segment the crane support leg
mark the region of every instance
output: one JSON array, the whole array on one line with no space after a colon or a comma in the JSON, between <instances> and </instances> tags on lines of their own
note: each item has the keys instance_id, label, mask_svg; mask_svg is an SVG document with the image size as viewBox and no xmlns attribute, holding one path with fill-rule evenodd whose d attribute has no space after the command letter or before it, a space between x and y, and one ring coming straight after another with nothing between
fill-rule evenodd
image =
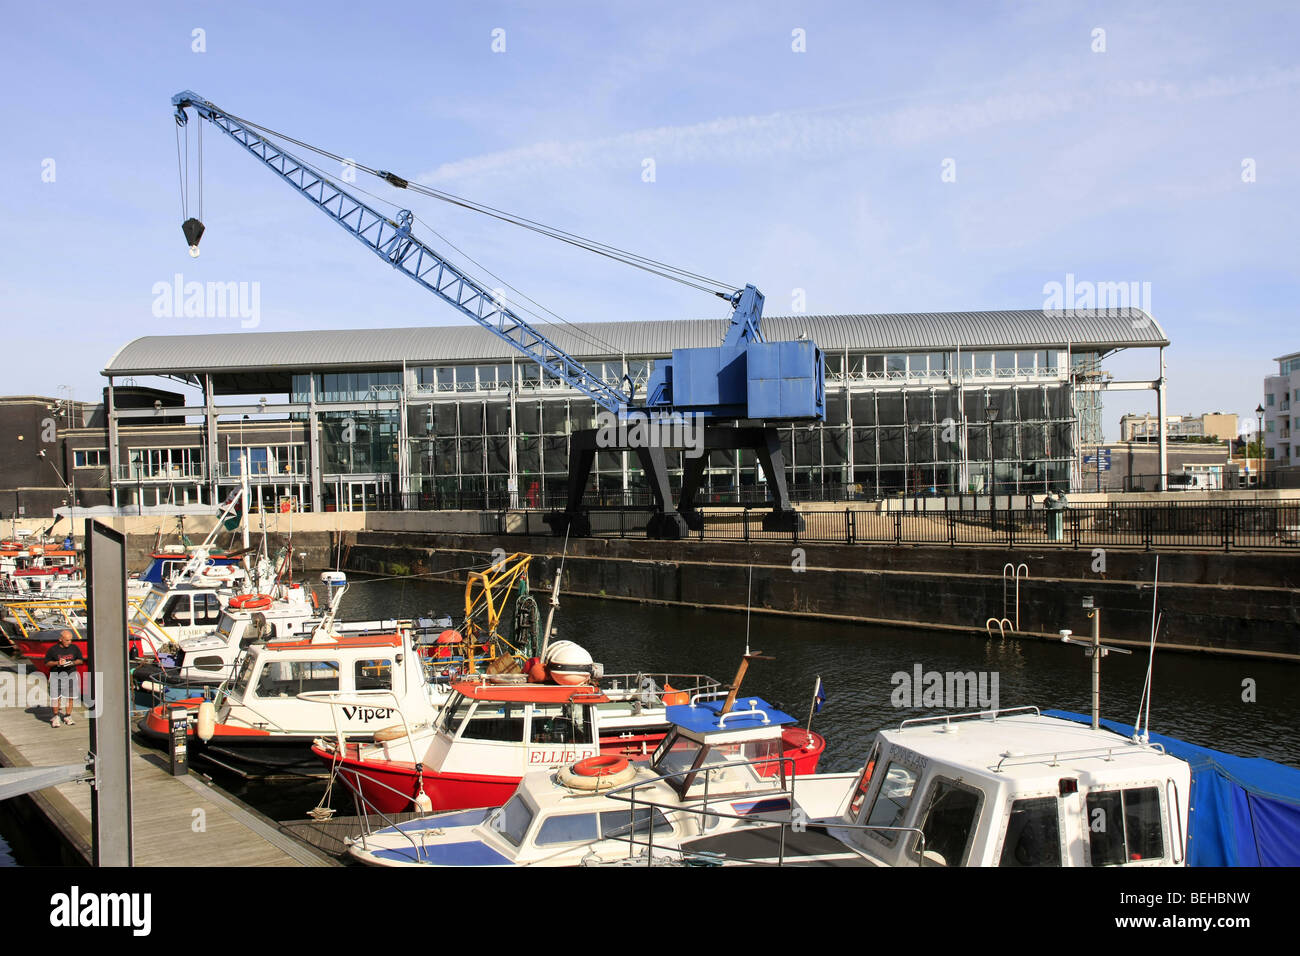
<instances>
[{"instance_id":1,"label":"crane support leg","mask_svg":"<svg viewBox=\"0 0 1300 956\"><path fill-rule=\"evenodd\" d=\"M696 509L695 499L701 483L710 452L718 450L748 450L754 452L767 484L772 510L763 518L763 530L775 531L803 530L803 520L791 501L786 480L784 456L778 431L775 427L753 426L705 426L702 456L684 459L682 490L677 509L692 530L700 530L704 521Z\"/></svg>"},{"instance_id":2,"label":"crane support leg","mask_svg":"<svg viewBox=\"0 0 1300 956\"><path fill-rule=\"evenodd\" d=\"M647 526L647 534L652 538L677 539L703 527L703 519L696 507L696 499L711 452L717 450L752 450L763 471L772 500L772 510L763 520L764 530L791 530L803 527L803 521L790 499L786 482L784 457L778 432L772 427L706 427L699 455L684 457L683 482L679 504L674 508L664 447L657 446L607 446L606 451L635 451L654 500L653 513ZM584 537L591 533L590 517L582 505L597 451L597 429L573 432L570 443L568 497L565 511L548 515L546 521L556 536Z\"/></svg>"}]
</instances>

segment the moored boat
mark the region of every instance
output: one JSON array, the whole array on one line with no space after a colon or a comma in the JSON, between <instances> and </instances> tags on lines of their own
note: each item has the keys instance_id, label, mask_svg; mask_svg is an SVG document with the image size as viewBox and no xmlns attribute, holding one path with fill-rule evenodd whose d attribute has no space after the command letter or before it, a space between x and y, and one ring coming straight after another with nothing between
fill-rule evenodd
<instances>
[{"instance_id":1,"label":"moored boat","mask_svg":"<svg viewBox=\"0 0 1300 956\"><path fill-rule=\"evenodd\" d=\"M592 755L553 769L528 772L497 807L439 813L361 834L351 842L349 854L363 863L384 866L568 866L644 862L681 862L680 846L691 839L716 832L741 832L770 822L831 813L851 780L850 775L813 775L821 749L820 737L811 749L789 746L806 733L792 729L794 718L761 699L720 692L668 707L668 728L651 761L638 765L616 756Z\"/></svg>"}]
</instances>

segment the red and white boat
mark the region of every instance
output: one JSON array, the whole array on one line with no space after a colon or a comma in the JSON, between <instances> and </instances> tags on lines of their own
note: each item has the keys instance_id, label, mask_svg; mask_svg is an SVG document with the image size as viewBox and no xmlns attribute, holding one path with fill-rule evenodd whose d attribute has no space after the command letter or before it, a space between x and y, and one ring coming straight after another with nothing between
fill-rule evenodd
<instances>
[{"instance_id":1,"label":"red and white boat","mask_svg":"<svg viewBox=\"0 0 1300 956\"><path fill-rule=\"evenodd\" d=\"M674 689L668 681L649 681L650 691L641 680L612 681L619 686L548 684L493 684L490 679L454 684L452 697L431 727L408 732L404 725L376 733L372 742L349 742L336 737L317 740L311 749L358 797L365 812L440 811L499 805L507 801L527 771L560 767L600 754L646 761L670 728L666 706L687 704L702 697L724 695L716 681L697 675L679 681L692 681L689 691ZM787 727L772 746L772 763L760 766L760 773L777 773L777 757L794 758L797 773L813 773L826 743L818 734Z\"/></svg>"}]
</instances>

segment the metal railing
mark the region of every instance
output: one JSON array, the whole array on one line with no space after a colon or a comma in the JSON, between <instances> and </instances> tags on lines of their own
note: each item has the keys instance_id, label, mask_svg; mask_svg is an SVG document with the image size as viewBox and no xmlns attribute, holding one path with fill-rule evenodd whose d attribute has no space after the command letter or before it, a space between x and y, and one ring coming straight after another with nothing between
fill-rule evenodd
<instances>
[{"instance_id":1,"label":"metal railing","mask_svg":"<svg viewBox=\"0 0 1300 956\"><path fill-rule=\"evenodd\" d=\"M1068 507L1062 512L1051 512L1030 496L1000 497L995 508L976 507L962 499L944 499L943 506L920 510L882 510L878 508L852 508L801 511L804 527L798 530L769 530L764 527L767 510L748 507L699 510L697 526L690 533L691 540L767 543L869 544L1019 547L1023 545L1080 549L1098 547L1300 551L1300 502L1211 503L1188 501L1130 502ZM592 536L644 538L651 508L635 507L591 509L589 515ZM501 508L485 514L481 534L547 536L551 534L544 510ZM1058 531L1052 518L1058 514L1062 520Z\"/></svg>"}]
</instances>

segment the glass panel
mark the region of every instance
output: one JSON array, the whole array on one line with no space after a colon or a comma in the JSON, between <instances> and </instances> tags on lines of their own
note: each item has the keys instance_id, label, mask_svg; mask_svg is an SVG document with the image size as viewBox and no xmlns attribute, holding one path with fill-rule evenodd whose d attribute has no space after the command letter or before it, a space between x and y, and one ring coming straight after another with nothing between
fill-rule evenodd
<instances>
[{"instance_id":1,"label":"glass panel","mask_svg":"<svg viewBox=\"0 0 1300 956\"><path fill-rule=\"evenodd\" d=\"M597 814L593 813L580 814L554 815L543 820L534 842L540 846L568 843L592 842L599 839Z\"/></svg>"},{"instance_id":2,"label":"glass panel","mask_svg":"<svg viewBox=\"0 0 1300 956\"><path fill-rule=\"evenodd\" d=\"M540 744L594 743L593 727L588 712L588 708L570 704L533 704L529 742Z\"/></svg>"},{"instance_id":3,"label":"glass panel","mask_svg":"<svg viewBox=\"0 0 1300 956\"><path fill-rule=\"evenodd\" d=\"M467 739L519 742L524 740L524 703L507 703L483 702L477 706L462 730L461 737Z\"/></svg>"},{"instance_id":4,"label":"glass panel","mask_svg":"<svg viewBox=\"0 0 1300 956\"><path fill-rule=\"evenodd\" d=\"M259 678L255 695L262 698L276 698L295 697L302 693L317 691L339 691L339 661L293 661L267 663Z\"/></svg>"},{"instance_id":5,"label":"glass panel","mask_svg":"<svg viewBox=\"0 0 1300 956\"><path fill-rule=\"evenodd\" d=\"M1164 857L1162 825L1159 792L1157 788L1128 789L1124 791L1124 816L1128 861L1159 859Z\"/></svg>"},{"instance_id":6,"label":"glass panel","mask_svg":"<svg viewBox=\"0 0 1300 956\"><path fill-rule=\"evenodd\" d=\"M167 603L161 615L160 622L164 627L181 627L190 626L192 619L190 594L173 595Z\"/></svg>"},{"instance_id":7,"label":"glass panel","mask_svg":"<svg viewBox=\"0 0 1300 956\"><path fill-rule=\"evenodd\" d=\"M1003 867L1062 867L1062 858L1057 797L1042 797L1018 800L1013 803L999 865Z\"/></svg>"},{"instance_id":8,"label":"glass panel","mask_svg":"<svg viewBox=\"0 0 1300 956\"><path fill-rule=\"evenodd\" d=\"M960 866L964 865L970 840L976 823L980 801L980 793L940 778L931 786L929 802L922 826L925 865ZM921 845L921 839L917 836L914 847Z\"/></svg>"},{"instance_id":9,"label":"glass panel","mask_svg":"<svg viewBox=\"0 0 1300 956\"><path fill-rule=\"evenodd\" d=\"M392 688L392 662L388 659L376 659L372 660L360 660L355 663L354 676L354 686L356 690L386 690Z\"/></svg>"},{"instance_id":10,"label":"glass panel","mask_svg":"<svg viewBox=\"0 0 1300 956\"><path fill-rule=\"evenodd\" d=\"M873 778L876 761L879 757L880 745L878 740L874 745L867 760L854 792L849 808L850 818L855 819L863 804Z\"/></svg>"},{"instance_id":11,"label":"glass panel","mask_svg":"<svg viewBox=\"0 0 1300 956\"><path fill-rule=\"evenodd\" d=\"M651 819L650 808L637 808L633 825L632 810L618 810L602 812L600 815L601 839L622 839L633 835L644 838L647 832L647 822ZM672 826L660 810L656 809L653 812L653 833L671 832Z\"/></svg>"},{"instance_id":12,"label":"glass panel","mask_svg":"<svg viewBox=\"0 0 1300 956\"><path fill-rule=\"evenodd\" d=\"M533 812L521 796L515 795L500 809L489 818L488 825L514 846L520 845L533 819Z\"/></svg>"},{"instance_id":13,"label":"glass panel","mask_svg":"<svg viewBox=\"0 0 1300 956\"><path fill-rule=\"evenodd\" d=\"M1122 811L1122 798L1119 791L1089 792L1086 802L1087 808L1086 823L1088 827L1091 862L1092 866L1122 865L1125 861L1124 844L1124 819Z\"/></svg>"},{"instance_id":14,"label":"glass panel","mask_svg":"<svg viewBox=\"0 0 1300 956\"><path fill-rule=\"evenodd\" d=\"M917 777L914 771L892 762L887 769L885 778L866 821L866 825L891 827L901 826L911 801ZM869 831L872 835L890 844L896 841L898 833L891 831Z\"/></svg>"}]
</instances>

